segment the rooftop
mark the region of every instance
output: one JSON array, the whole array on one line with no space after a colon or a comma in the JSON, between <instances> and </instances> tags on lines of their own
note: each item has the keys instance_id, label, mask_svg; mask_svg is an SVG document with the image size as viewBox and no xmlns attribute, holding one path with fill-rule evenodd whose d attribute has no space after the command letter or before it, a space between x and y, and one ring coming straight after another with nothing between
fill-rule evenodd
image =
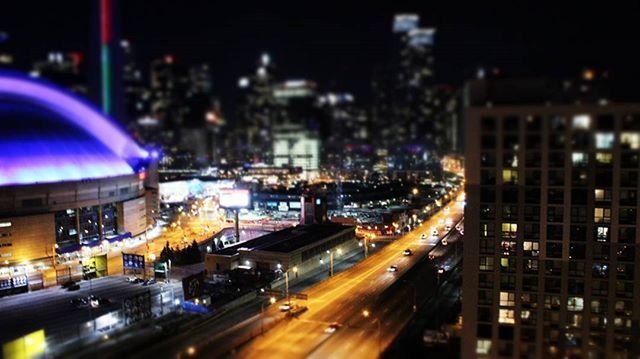
<instances>
[{"instance_id":1,"label":"rooftop","mask_svg":"<svg viewBox=\"0 0 640 359\"><path fill-rule=\"evenodd\" d=\"M241 250L246 251L253 251L257 250L273 252L288 253L344 231L355 227L349 226L336 223L301 225L295 227L291 227L278 231L267 234L263 236L216 251L214 254L228 256L234 255Z\"/></svg>"}]
</instances>

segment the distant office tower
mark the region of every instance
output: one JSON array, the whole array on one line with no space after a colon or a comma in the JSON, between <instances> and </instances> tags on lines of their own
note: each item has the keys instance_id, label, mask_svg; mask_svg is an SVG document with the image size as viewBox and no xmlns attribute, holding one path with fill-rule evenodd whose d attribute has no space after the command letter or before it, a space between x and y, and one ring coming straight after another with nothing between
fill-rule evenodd
<instances>
[{"instance_id":1,"label":"distant office tower","mask_svg":"<svg viewBox=\"0 0 640 359\"><path fill-rule=\"evenodd\" d=\"M275 98L273 89L275 68L273 62L268 54L264 53L260 58L255 73L249 76L241 77L238 81L238 86L241 92L237 107L238 124L234 130L234 151L229 157L234 161L242 163L246 162L257 163L271 163L273 142L272 131L272 126L279 122L282 116L279 106Z\"/></svg>"},{"instance_id":2,"label":"distant office tower","mask_svg":"<svg viewBox=\"0 0 640 359\"><path fill-rule=\"evenodd\" d=\"M123 83L124 97L123 102L125 118L125 122L130 126L139 125L139 121L144 118L149 116L151 112L150 107L150 90L143 78L142 72L136 61L135 44L128 40L124 39L120 41L120 49L122 54L123 64L122 79ZM142 122L142 127L152 124L147 120ZM141 139L147 140L146 136Z\"/></svg>"},{"instance_id":3,"label":"distant office tower","mask_svg":"<svg viewBox=\"0 0 640 359\"><path fill-rule=\"evenodd\" d=\"M307 130L300 125L287 124L274 127L273 154L274 159L273 164L276 166L289 166L302 168L303 172L308 180L317 176L320 164L320 142L316 134Z\"/></svg>"},{"instance_id":4,"label":"distant office tower","mask_svg":"<svg viewBox=\"0 0 640 359\"><path fill-rule=\"evenodd\" d=\"M328 222L328 218L327 211L328 209L326 196L309 194L303 194L300 198L301 202L301 206L300 224L304 225L315 224L320 224Z\"/></svg>"},{"instance_id":5,"label":"distant office tower","mask_svg":"<svg viewBox=\"0 0 640 359\"><path fill-rule=\"evenodd\" d=\"M466 192L463 300L462 358L638 358L640 351L640 240L637 229L640 151L640 104L610 102L584 84L578 94L571 90L572 86L548 81L483 81L470 82L466 89Z\"/></svg>"},{"instance_id":6,"label":"distant office tower","mask_svg":"<svg viewBox=\"0 0 640 359\"><path fill-rule=\"evenodd\" d=\"M435 93L434 62L434 41L436 29L430 28L421 28L419 16L415 14L399 14L394 17L392 30L394 34L394 44L391 65L377 70L373 80L374 108L372 119L380 131L375 142L381 150L381 155L388 156L389 168L393 170L410 170L423 169L430 160L430 155L438 150L438 139L442 128L436 125L437 118L436 113L438 101Z\"/></svg>"},{"instance_id":7,"label":"distant office tower","mask_svg":"<svg viewBox=\"0 0 640 359\"><path fill-rule=\"evenodd\" d=\"M84 57L82 53L76 52L65 53L61 52L50 52L44 60L34 61L30 74L33 77L43 78L65 88L82 95L87 95L87 81L84 75Z\"/></svg>"}]
</instances>

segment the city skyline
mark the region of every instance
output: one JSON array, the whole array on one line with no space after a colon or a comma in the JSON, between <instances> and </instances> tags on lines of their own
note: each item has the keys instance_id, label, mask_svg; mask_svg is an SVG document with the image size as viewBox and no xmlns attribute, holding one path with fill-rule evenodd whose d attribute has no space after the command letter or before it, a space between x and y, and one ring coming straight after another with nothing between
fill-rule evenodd
<instances>
[{"instance_id":1,"label":"city skyline","mask_svg":"<svg viewBox=\"0 0 640 359\"><path fill-rule=\"evenodd\" d=\"M628 359L640 357L640 230L640 91L640 54L635 51L640 3L615 6L523 2L484 4L425 3L353 4L331 0L321 3L235 3L105 0L69 2L10 2L0 13L0 319L0 355L7 359L121 357L146 358L336 358Z\"/></svg>"},{"instance_id":2,"label":"city skyline","mask_svg":"<svg viewBox=\"0 0 640 359\"><path fill-rule=\"evenodd\" d=\"M291 78L306 78L318 81L321 87L328 90L352 91L357 94L358 101L371 99L371 77L375 67L390 63L392 39L390 30L393 14L403 12L420 14L423 26L437 27L436 43L436 80L440 83L458 84L474 75L478 67L499 68L507 75L540 75L570 77L587 68L609 71L612 78L638 78L637 55L624 49L634 36L632 21L640 12L637 4L615 9L602 9L586 4L577 11L569 6L543 4L539 7L525 3L520 5L498 4L494 8L478 6L465 11L451 5L410 3L405 6L373 5L366 7L328 2L326 8L310 10L285 4L273 5L255 5L247 9L228 4L219 8L212 4L197 3L173 10L170 2L154 2L155 9L149 9L141 3L122 4L122 37L129 39L136 48L138 61L147 77L150 60L171 53L183 64L209 63L212 67L216 95L221 96L226 107L233 106L237 79L251 69L263 52L270 53L281 74ZM0 31L9 33L8 49L15 49L19 68L51 51L80 51L87 54L90 40L89 3L77 3L65 7L43 4L49 11L32 12L27 2L9 4L10 11L3 12L23 15L2 19ZM61 26L57 21L63 15L76 20ZM144 40L154 38L152 44ZM145 17L144 24L138 20Z\"/></svg>"}]
</instances>

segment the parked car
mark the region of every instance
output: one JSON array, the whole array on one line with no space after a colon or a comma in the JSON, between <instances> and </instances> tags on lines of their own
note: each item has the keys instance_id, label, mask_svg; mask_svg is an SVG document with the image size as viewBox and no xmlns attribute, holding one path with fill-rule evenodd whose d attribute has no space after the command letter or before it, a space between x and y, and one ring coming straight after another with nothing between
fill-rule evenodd
<instances>
[{"instance_id":1,"label":"parked car","mask_svg":"<svg viewBox=\"0 0 640 359\"><path fill-rule=\"evenodd\" d=\"M398 271L398 267L395 265L390 265L392 266L388 267L387 271L390 272L396 272Z\"/></svg>"},{"instance_id":2,"label":"parked car","mask_svg":"<svg viewBox=\"0 0 640 359\"><path fill-rule=\"evenodd\" d=\"M69 280L71 281L67 281L61 284L61 288L66 289L67 289L71 286L75 284L76 282Z\"/></svg>"},{"instance_id":3,"label":"parked car","mask_svg":"<svg viewBox=\"0 0 640 359\"><path fill-rule=\"evenodd\" d=\"M69 291L76 291L80 289L80 285L78 283L74 283L70 285L65 288Z\"/></svg>"},{"instance_id":4,"label":"parked car","mask_svg":"<svg viewBox=\"0 0 640 359\"><path fill-rule=\"evenodd\" d=\"M413 253L411 249L406 249L403 251L403 255L406 256L411 256Z\"/></svg>"}]
</instances>

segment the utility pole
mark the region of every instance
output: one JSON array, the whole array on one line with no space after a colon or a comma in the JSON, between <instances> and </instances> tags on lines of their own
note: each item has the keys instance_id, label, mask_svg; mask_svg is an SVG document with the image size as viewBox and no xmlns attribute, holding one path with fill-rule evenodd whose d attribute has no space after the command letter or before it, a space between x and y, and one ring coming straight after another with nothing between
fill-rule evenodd
<instances>
[{"instance_id":1,"label":"utility pole","mask_svg":"<svg viewBox=\"0 0 640 359\"><path fill-rule=\"evenodd\" d=\"M334 273L334 251L331 251L330 254L330 276L332 277Z\"/></svg>"}]
</instances>

